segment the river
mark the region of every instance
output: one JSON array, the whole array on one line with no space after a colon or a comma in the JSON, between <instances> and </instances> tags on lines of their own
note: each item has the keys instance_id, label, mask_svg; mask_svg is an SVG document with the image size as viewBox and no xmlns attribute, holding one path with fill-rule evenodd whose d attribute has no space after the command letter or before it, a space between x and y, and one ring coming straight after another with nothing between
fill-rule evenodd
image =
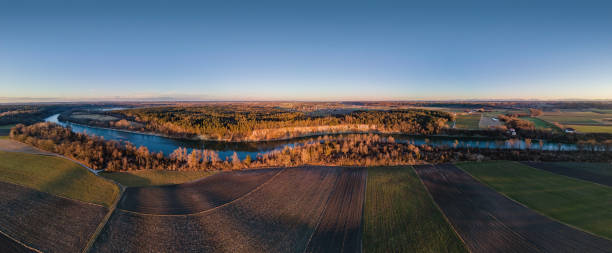
<instances>
[{"instance_id":1,"label":"river","mask_svg":"<svg viewBox=\"0 0 612 253\"><path fill-rule=\"evenodd\" d=\"M59 121L59 114L55 114L45 119L45 121L71 127L72 131L92 135L100 136L107 140L128 141L136 146L145 146L152 152L162 152L166 155L172 153L176 149L180 147L187 148L189 152L194 149L207 149L217 151L221 159L230 158L235 151L242 160L248 155L253 158L262 153L269 152L273 150L280 150L287 146L291 146L306 142L311 137L286 140L254 142L242 142L238 143L234 142L209 141L178 139L148 134L130 132L105 128L94 127ZM508 140L497 140L488 138L472 137L465 137L461 138L436 136L392 135L396 142L411 143L416 145L427 144L431 146L442 146L462 148L468 147L474 148L528 149L527 143L523 140L516 139ZM568 144L543 141L541 146L539 140L533 140L529 148L539 150L577 150L576 144Z\"/></svg>"}]
</instances>

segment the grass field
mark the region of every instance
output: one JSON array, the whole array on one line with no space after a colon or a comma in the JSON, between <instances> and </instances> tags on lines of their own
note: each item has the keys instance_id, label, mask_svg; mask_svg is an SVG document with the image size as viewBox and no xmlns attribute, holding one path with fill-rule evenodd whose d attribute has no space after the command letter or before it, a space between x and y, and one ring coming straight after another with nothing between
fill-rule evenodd
<instances>
[{"instance_id":1,"label":"grass field","mask_svg":"<svg viewBox=\"0 0 612 253\"><path fill-rule=\"evenodd\" d=\"M45 192L77 200L109 206L117 196L119 192L118 187L114 184L96 176L81 166L68 160L57 157L44 156L12 152L0 152L0 180L5 182L17 184Z\"/></svg>"},{"instance_id":2,"label":"grass field","mask_svg":"<svg viewBox=\"0 0 612 253\"><path fill-rule=\"evenodd\" d=\"M180 184L215 174L215 171L168 171L146 170L141 171L121 172L106 173L106 172L98 174L104 177L115 181L125 186L130 187L155 186L162 185Z\"/></svg>"},{"instance_id":3,"label":"grass field","mask_svg":"<svg viewBox=\"0 0 612 253\"><path fill-rule=\"evenodd\" d=\"M456 123L455 128L460 129L471 129L469 130L479 129L479 123L481 115L478 113L474 113L476 114L457 115L456 118Z\"/></svg>"},{"instance_id":4,"label":"grass field","mask_svg":"<svg viewBox=\"0 0 612 253\"><path fill-rule=\"evenodd\" d=\"M363 247L363 252L467 252L461 241L439 211L411 167L378 167L368 169L364 224Z\"/></svg>"},{"instance_id":5,"label":"grass field","mask_svg":"<svg viewBox=\"0 0 612 253\"><path fill-rule=\"evenodd\" d=\"M551 123L541 119L533 117L522 117L521 119L527 120L533 122L536 129L548 129L559 132L561 131L561 129L555 125Z\"/></svg>"},{"instance_id":6,"label":"grass field","mask_svg":"<svg viewBox=\"0 0 612 253\"><path fill-rule=\"evenodd\" d=\"M540 170L515 162L501 161L491 161L493 162L470 163L459 163L458 166L471 174L484 183L511 198L541 213L558 220L601 236L612 239L612 188L595 184Z\"/></svg>"},{"instance_id":7,"label":"grass field","mask_svg":"<svg viewBox=\"0 0 612 253\"><path fill-rule=\"evenodd\" d=\"M543 120L550 122L558 122L562 124L599 124L603 123L603 119L612 117L612 114L604 114L595 112L587 111L583 112L569 111L563 111L559 112L547 112L543 115L537 117Z\"/></svg>"},{"instance_id":8,"label":"grass field","mask_svg":"<svg viewBox=\"0 0 612 253\"><path fill-rule=\"evenodd\" d=\"M566 127L570 127L576 129L577 132L582 133L612 133L612 125L565 125Z\"/></svg>"}]
</instances>

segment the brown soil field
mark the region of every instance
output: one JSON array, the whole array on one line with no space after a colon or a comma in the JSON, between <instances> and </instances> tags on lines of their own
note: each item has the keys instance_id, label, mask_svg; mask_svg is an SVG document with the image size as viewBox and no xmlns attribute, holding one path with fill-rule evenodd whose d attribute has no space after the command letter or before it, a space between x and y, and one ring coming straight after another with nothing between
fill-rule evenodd
<instances>
[{"instance_id":1,"label":"brown soil field","mask_svg":"<svg viewBox=\"0 0 612 253\"><path fill-rule=\"evenodd\" d=\"M340 174L343 169L335 167L300 167L283 169L279 174L253 191L225 205L192 215L148 215L116 210L93 246L92 252L304 252L309 239L315 230Z\"/></svg>"},{"instance_id":2,"label":"brown soil field","mask_svg":"<svg viewBox=\"0 0 612 253\"><path fill-rule=\"evenodd\" d=\"M479 182L457 167L448 164L434 166L430 165L414 166L417 172L435 200L464 241L471 252L609 252L612 247L612 241L586 233L555 221L537 213L507 198Z\"/></svg>"},{"instance_id":3,"label":"brown soil field","mask_svg":"<svg viewBox=\"0 0 612 253\"><path fill-rule=\"evenodd\" d=\"M584 170L578 168L574 168L569 166L562 166L557 164L541 162L522 162L523 164L539 169L566 176L580 179L593 182L598 183L603 185L612 186L612 176L597 174Z\"/></svg>"},{"instance_id":4,"label":"brown soil field","mask_svg":"<svg viewBox=\"0 0 612 253\"><path fill-rule=\"evenodd\" d=\"M108 211L105 207L54 196L46 193L40 192L24 187L8 183L0 182L0 230L4 233L29 246L44 252L78 252L83 249L101 221ZM0 245L4 248L6 240L0 238ZM11 247L11 244L5 246Z\"/></svg>"},{"instance_id":5,"label":"brown soil field","mask_svg":"<svg viewBox=\"0 0 612 253\"><path fill-rule=\"evenodd\" d=\"M229 202L251 191L271 178L280 172L280 169L259 169L236 172L220 173L195 181L177 185L127 188L123 196L118 205L120 209L148 214L188 214L195 213L210 209Z\"/></svg>"},{"instance_id":6,"label":"brown soil field","mask_svg":"<svg viewBox=\"0 0 612 253\"><path fill-rule=\"evenodd\" d=\"M55 155L53 153L45 151L38 149L26 144L11 140L7 139L0 139L0 151L13 152L18 152L34 154L53 155Z\"/></svg>"},{"instance_id":7,"label":"brown soil field","mask_svg":"<svg viewBox=\"0 0 612 253\"><path fill-rule=\"evenodd\" d=\"M362 218L367 174L366 170L361 168L347 169L342 172L337 181L333 192L329 199L322 217L319 224L308 245L307 252L361 252L362 232Z\"/></svg>"}]
</instances>

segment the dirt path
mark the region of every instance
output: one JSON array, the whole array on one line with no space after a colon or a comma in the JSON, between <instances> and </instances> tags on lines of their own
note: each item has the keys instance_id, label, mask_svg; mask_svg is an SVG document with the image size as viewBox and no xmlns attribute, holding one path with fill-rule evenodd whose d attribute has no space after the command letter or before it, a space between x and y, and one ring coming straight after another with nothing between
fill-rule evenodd
<instances>
[{"instance_id":1,"label":"dirt path","mask_svg":"<svg viewBox=\"0 0 612 253\"><path fill-rule=\"evenodd\" d=\"M586 233L555 221L537 213L509 199L479 182L463 171L453 165L424 165L415 167L415 169L434 198L472 252L609 252L612 247L612 241Z\"/></svg>"},{"instance_id":2,"label":"dirt path","mask_svg":"<svg viewBox=\"0 0 612 253\"><path fill-rule=\"evenodd\" d=\"M612 186L612 176L603 175L599 174L592 173L588 171L577 168L562 166L556 164L540 162L520 162L526 165L539 169L566 176L584 180L589 181L603 185Z\"/></svg>"}]
</instances>

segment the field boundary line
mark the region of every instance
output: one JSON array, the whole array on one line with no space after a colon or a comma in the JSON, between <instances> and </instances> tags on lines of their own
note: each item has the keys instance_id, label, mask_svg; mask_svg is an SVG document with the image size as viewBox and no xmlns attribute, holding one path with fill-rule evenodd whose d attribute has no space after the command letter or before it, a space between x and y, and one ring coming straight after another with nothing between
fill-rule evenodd
<instances>
[{"instance_id":1,"label":"field boundary line","mask_svg":"<svg viewBox=\"0 0 612 253\"><path fill-rule=\"evenodd\" d=\"M43 252L39 250L28 245L13 237L0 230L0 234L1 234L23 246L27 248L28 249L32 250L36 252L42 253Z\"/></svg>"},{"instance_id":2,"label":"field boundary line","mask_svg":"<svg viewBox=\"0 0 612 253\"><path fill-rule=\"evenodd\" d=\"M256 191L260 189L271 181L276 177L287 169L288 168L282 168L274 175L265 182L261 184L255 188L241 196L233 200L218 206L198 212L186 214L150 214L132 211L119 208L115 209L124 212L138 215L149 216L171 217L180 216L195 216L209 212L220 208L235 202L244 198L248 196Z\"/></svg>"},{"instance_id":3,"label":"field boundary line","mask_svg":"<svg viewBox=\"0 0 612 253\"><path fill-rule=\"evenodd\" d=\"M413 167L416 165L408 165L411 167L412 171L416 176L429 197L430 199L438 210L440 212L447 223L459 238L463 244L464 248L469 252L473 253L468 247L464 239L457 230L453 224L440 207L433 197L429 191L429 190L422 180L421 176L417 173L415 168ZM436 165L430 164L423 164L426 165L434 166Z\"/></svg>"},{"instance_id":4,"label":"field boundary line","mask_svg":"<svg viewBox=\"0 0 612 253\"><path fill-rule=\"evenodd\" d=\"M587 231L583 229L564 222L549 216L539 211L529 207L514 199L501 192L497 191L494 187L482 181L468 172L464 170L458 166L455 166L464 171L478 181L510 200L534 212L553 221L554 221L569 227L591 235L605 240L612 241L612 239L599 235L592 233L594 232ZM549 173L556 175L558 175L557 174L550 172ZM511 162L520 163L515 161L509 161Z\"/></svg>"},{"instance_id":5,"label":"field boundary line","mask_svg":"<svg viewBox=\"0 0 612 253\"><path fill-rule=\"evenodd\" d=\"M94 232L90 237L87 244L86 245L81 252L85 253L90 251L93 245L102 231L104 227L108 224L108 221L117 208L116 207L118 204L124 193L126 188L122 185L118 183L115 182L116 184L120 189L120 191L111 207L109 207L109 210L105 216L102 220L98 225L98 226Z\"/></svg>"},{"instance_id":6,"label":"field boundary line","mask_svg":"<svg viewBox=\"0 0 612 253\"><path fill-rule=\"evenodd\" d=\"M337 188L337 184L340 177L338 174L334 182L334 187L332 191L329 194L328 198L325 203L325 206L320 215L316 225L315 226L305 245L305 247L303 253L307 253L308 247L312 239L318 228L323 217L324 216L328 206L329 202ZM339 168L343 170L345 168ZM343 171L339 172L342 173L342 172Z\"/></svg>"}]
</instances>

